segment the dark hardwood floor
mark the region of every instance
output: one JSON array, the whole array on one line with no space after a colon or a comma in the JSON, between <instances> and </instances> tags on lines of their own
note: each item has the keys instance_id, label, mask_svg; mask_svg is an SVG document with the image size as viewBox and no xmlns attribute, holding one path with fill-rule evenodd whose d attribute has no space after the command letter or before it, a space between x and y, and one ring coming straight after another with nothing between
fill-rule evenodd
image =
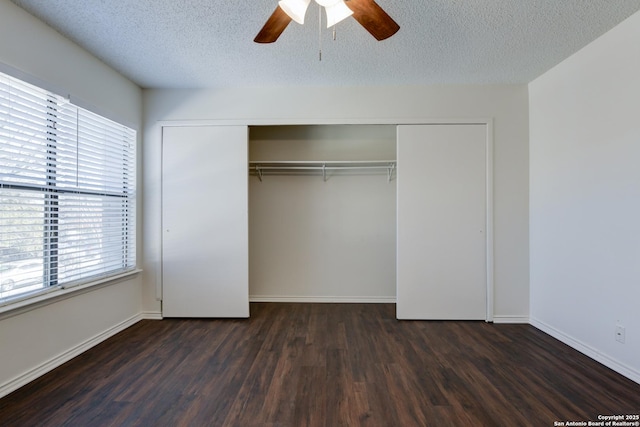
<instances>
[{"instance_id":1,"label":"dark hardwood floor","mask_svg":"<svg viewBox=\"0 0 640 427\"><path fill-rule=\"evenodd\" d=\"M495 325L482 322L424 321L396 321L394 304L252 304L250 320L184 320L142 321L26 386L0 400L0 425L5 426L374 426L551 426L557 421L597 421L598 415L640 414L640 386L528 325Z\"/></svg>"}]
</instances>

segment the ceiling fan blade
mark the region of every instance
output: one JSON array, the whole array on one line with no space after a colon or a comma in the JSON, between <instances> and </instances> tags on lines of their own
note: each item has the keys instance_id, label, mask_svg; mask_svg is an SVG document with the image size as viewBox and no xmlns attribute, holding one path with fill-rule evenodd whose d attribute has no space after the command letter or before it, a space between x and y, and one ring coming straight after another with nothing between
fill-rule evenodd
<instances>
[{"instance_id":1,"label":"ceiling fan blade","mask_svg":"<svg viewBox=\"0 0 640 427\"><path fill-rule=\"evenodd\" d=\"M346 0L346 5L354 12L353 17L369 32L379 41L391 37L401 28L374 0Z\"/></svg>"},{"instance_id":2,"label":"ceiling fan blade","mask_svg":"<svg viewBox=\"0 0 640 427\"><path fill-rule=\"evenodd\" d=\"M278 5L273 13L253 41L257 43L272 43L276 41L291 21L292 20Z\"/></svg>"}]
</instances>

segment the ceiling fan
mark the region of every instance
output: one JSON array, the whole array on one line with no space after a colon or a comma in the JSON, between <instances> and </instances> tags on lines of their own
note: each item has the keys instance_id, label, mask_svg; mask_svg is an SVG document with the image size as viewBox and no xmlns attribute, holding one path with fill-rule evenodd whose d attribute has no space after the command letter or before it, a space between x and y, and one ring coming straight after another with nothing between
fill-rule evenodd
<instances>
[{"instance_id":1,"label":"ceiling fan","mask_svg":"<svg viewBox=\"0 0 640 427\"><path fill-rule=\"evenodd\" d=\"M401 28L374 0L315 0L319 5L324 7L327 14L327 27L331 27L341 20L352 16L374 37L378 40L383 40L392 36ZM276 41L292 20L304 24L304 15L311 0L281 0L273 13L253 41L257 43L272 43Z\"/></svg>"}]
</instances>

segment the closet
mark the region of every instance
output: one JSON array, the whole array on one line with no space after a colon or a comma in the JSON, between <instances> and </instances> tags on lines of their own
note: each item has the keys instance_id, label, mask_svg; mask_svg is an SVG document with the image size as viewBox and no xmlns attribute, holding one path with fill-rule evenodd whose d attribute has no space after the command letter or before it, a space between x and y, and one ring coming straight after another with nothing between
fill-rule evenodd
<instances>
[{"instance_id":1,"label":"closet","mask_svg":"<svg viewBox=\"0 0 640 427\"><path fill-rule=\"evenodd\" d=\"M486 123L473 124L423 125L291 125L230 126L220 124L184 126L170 124L162 127L162 296L164 317L249 317L249 301L354 302L397 302L398 319L487 319L489 295L487 215L489 141Z\"/></svg>"},{"instance_id":2,"label":"closet","mask_svg":"<svg viewBox=\"0 0 640 427\"><path fill-rule=\"evenodd\" d=\"M395 302L396 222L396 176L395 172L396 140L395 125L317 125L313 126L263 126L250 128L249 151L250 166L249 191L249 249L250 295L252 301L347 302Z\"/></svg>"}]
</instances>

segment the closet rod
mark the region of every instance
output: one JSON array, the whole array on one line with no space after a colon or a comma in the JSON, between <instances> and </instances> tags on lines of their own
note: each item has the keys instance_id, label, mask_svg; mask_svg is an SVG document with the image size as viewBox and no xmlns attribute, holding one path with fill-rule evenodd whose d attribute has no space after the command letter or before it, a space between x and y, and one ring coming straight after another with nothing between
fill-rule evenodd
<instances>
[{"instance_id":1,"label":"closet rod","mask_svg":"<svg viewBox=\"0 0 640 427\"><path fill-rule=\"evenodd\" d=\"M322 170L323 174L323 180L326 180L326 170L356 170L360 169L377 170L387 170L388 174L388 181L390 182L396 166L396 161L334 161L330 162L304 161L266 161L262 162L252 161L250 164L250 171L254 171L262 182L263 171L274 171L278 170L282 171L291 170L305 171Z\"/></svg>"},{"instance_id":2,"label":"closet rod","mask_svg":"<svg viewBox=\"0 0 640 427\"><path fill-rule=\"evenodd\" d=\"M284 167L278 166L255 166L254 169L257 170L307 170L346 170L369 169L387 169L393 166L324 166L288 166Z\"/></svg>"}]
</instances>

